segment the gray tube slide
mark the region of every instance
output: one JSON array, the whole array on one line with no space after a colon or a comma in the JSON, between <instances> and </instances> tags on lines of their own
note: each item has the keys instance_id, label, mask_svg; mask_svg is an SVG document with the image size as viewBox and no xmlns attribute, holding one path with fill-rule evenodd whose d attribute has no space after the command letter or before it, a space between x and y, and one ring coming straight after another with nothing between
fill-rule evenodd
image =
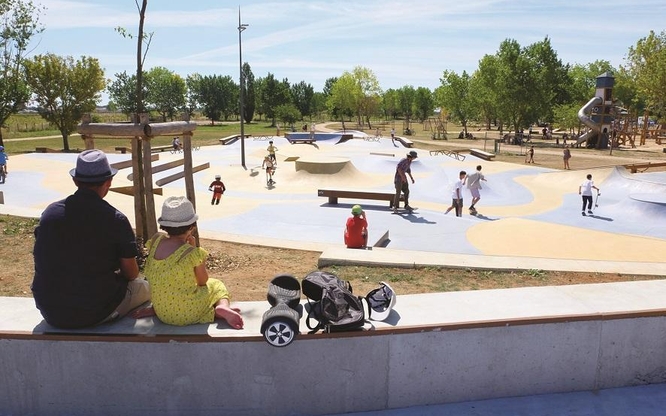
<instances>
[{"instance_id":1,"label":"gray tube slide","mask_svg":"<svg viewBox=\"0 0 666 416\"><path fill-rule=\"evenodd\" d=\"M601 97L596 96L591 99L578 111L578 117L581 122L592 130L593 133L600 133L600 125L594 122L588 114L590 113L592 108L596 105L601 105L602 101ZM580 137L576 143L579 144L588 139L592 135L590 131Z\"/></svg>"}]
</instances>

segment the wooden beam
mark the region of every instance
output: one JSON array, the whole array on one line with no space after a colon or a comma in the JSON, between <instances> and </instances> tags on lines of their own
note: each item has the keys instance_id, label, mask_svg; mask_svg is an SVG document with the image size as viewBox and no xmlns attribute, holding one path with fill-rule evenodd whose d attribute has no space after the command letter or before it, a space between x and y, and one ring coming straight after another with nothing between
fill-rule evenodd
<instances>
[{"instance_id":1,"label":"wooden beam","mask_svg":"<svg viewBox=\"0 0 666 416\"><path fill-rule=\"evenodd\" d=\"M99 135L115 137L121 136L125 139L132 137L142 136L145 135L144 126L140 124L128 123L93 123L89 124L83 123L77 126L77 132L85 136Z\"/></svg>"},{"instance_id":2,"label":"wooden beam","mask_svg":"<svg viewBox=\"0 0 666 416\"><path fill-rule=\"evenodd\" d=\"M108 190L115 192L127 195L133 196L135 193L134 187L132 186L127 186L123 187L119 187L111 188ZM153 194L159 195L163 195L163 193L162 188L156 188L154 189L153 190Z\"/></svg>"},{"instance_id":3,"label":"wooden beam","mask_svg":"<svg viewBox=\"0 0 666 416\"><path fill-rule=\"evenodd\" d=\"M185 172L179 172L156 181L156 185L161 186L182 178L185 177ZM192 174L209 168L210 164L208 162L206 163L192 168Z\"/></svg>"},{"instance_id":4,"label":"wooden beam","mask_svg":"<svg viewBox=\"0 0 666 416\"><path fill-rule=\"evenodd\" d=\"M116 169L123 169L131 167L133 162L132 159L124 161L113 163L114 164L110 164L110 166ZM151 155L151 162L159 160L159 156L158 154L155 154ZM133 180L130 177L129 180Z\"/></svg>"},{"instance_id":5,"label":"wooden beam","mask_svg":"<svg viewBox=\"0 0 666 416\"><path fill-rule=\"evenodd\" d=\"M184 160L183 159L179 159L179 160L172 161L161 165L155 166L151 166L152 172L153 174L168 170L173 168L184 164ZM128 180L133 180L133 174L129 174L131 175L128 175ZM159 155L153 153L152 157L158 156L153 160L157 160L159 157Z\"/></svg>"},{"instance_id":6,"label":"wooden beam","mask_svg":"<svg viewBox=\"0 0 666 416\"><path fill-rule=\"evenodd\" d=\"M194 131L197 127L197 123L186 121L176 121L172 122L149 124L145 126L145 135L151 137L163 135L176 135L183 134Z\"/></svg>"}]
</instances>

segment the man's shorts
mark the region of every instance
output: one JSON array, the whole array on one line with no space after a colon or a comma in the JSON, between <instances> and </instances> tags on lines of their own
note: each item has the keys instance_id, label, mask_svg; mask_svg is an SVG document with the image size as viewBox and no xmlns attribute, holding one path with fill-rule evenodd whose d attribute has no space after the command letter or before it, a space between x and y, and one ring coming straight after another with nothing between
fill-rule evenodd
<instances>
[{"instance_id":1,"label":"man's shorts","mask_svg":"<svg viewBox=\"0 0 666 416\"><path fill-rule=\"evenodd\" d=\"M478 188L470 188L470 191L473 198L480 198L480 193Z\"/></svg>"}]
</instances>

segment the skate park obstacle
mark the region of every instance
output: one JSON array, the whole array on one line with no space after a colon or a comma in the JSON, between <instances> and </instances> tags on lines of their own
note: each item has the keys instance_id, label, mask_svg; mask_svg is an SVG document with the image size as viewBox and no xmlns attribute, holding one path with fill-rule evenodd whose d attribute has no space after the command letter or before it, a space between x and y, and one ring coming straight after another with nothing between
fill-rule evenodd
<instances>
[{"instance_id":1,"label":"skate park obstacle","mask_svg":"<svg viewBox=\"0 0 666 416\"><path fill-rule=\"evenodd\" d=\"M380 200L389 202L389 207L392 208L395 196L394 192L363 191L355 190L320 189L318 189L318 196L323 197L328 197L328 203L332 205L338 204L338 199L341 198L370 200ZM400 201L404 201L404 195L401 194Z\"/></svg>"},{"instance_id":2,"label":"skate park obstacle","mask_svg":"<svg viewBox=\"0 0 666 416\"><path fill-rule=\"evenodd\" d=\"M470 154L488 161L491 161L496 155L492 153L487 152L477 149L470 149Z\"/></svg>"}]
</instances>

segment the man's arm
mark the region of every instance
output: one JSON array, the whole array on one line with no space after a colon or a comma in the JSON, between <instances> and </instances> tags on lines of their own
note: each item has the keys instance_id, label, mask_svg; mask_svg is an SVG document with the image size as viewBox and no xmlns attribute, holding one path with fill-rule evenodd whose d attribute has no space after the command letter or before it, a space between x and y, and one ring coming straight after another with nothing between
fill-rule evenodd
<instances>
[{"instance_id":1,"label":"man's arm","mask_svg":"<svg viewBox=\"0 0 666 416\"><path fill-rule=\"evenodd\" d=\"M137 263L136 258L132 257L133 258L120 258L120 270L122 275L128 280L133 280L137 278L139 274L139 268Z\"/></svg>"}]
</instances>

